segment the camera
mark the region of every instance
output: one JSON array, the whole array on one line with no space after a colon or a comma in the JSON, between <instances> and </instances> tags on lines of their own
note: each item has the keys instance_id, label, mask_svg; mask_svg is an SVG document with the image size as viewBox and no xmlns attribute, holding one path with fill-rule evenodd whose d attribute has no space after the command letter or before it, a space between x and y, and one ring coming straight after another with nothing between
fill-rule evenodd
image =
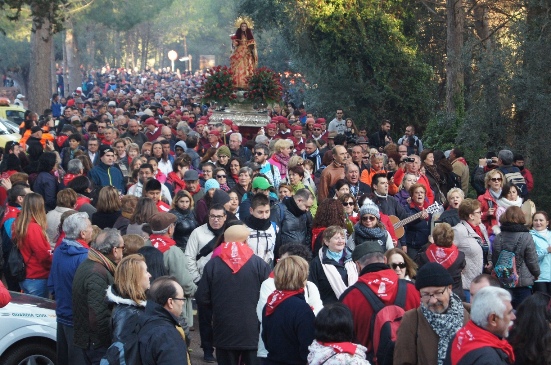
<instances>
[{"instance_id":1,"label":"camera","mask_svg":"<svg viewBox=\"0 0 551 365\"><path fill-rule=\"evenodd\" d=\"M487 159L486 162L489 167L491 165L494 164L494 160L490 159Z\"/></svg>"},{"instance_id":2,"label":"camera","mask_svg":"<svg viewBox=\"0 0 551 365\"><path fill-rule=\"evenodd\" d=\"M408 163L413 163L415 162L415 158L409 157L408 157L403 160Z\"/></svg>"}]
</instances>

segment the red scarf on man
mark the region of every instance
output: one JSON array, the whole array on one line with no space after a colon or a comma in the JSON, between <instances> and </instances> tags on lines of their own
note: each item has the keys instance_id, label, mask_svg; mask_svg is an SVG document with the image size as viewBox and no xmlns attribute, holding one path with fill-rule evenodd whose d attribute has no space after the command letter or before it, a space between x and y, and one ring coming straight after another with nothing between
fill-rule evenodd
<instances>
[{"instance_id":1,"label":"red scarf on man","mask_svg":"<svg viewBox=\"0 0 551 365\"><path fill-rule=\"evenodd\" d=\"M297 290L275 290L268 296L266 306L266 316L271 315L280 304L291 297L300 294L304 294L304 288Z\"/></svg>"},{"instance_id":2,"label":"red scarf on man","mask_svg":"<svg viewBox=\"0 0 551 365\"><path fill-rule=\"evenodd\" d=\"M227 264L234 274L238 272L248 261L254 254L252 250L246 243L238 242L224 242L221 246L220 253L219 257Z\"/></svg>"},{"instance_id":3,"label":"red scarf on man","mask_svg":"<svg viewBox=\"0 0 551 365\"><path fill-rule=\"evenodd\" d=\"M164 253L170 249L170 247L174 246L176 243L173 239L164 235L155 234L151 234L149 238L151 242L152 246L158 249L163 253Z\"/></svg>"},{"instance_id":4,"label":"red scarf on man","mask_svg":"<svg viewBox=\"0 0 551 365\"><path fill-rule=\"evenodd\" d=\"M327 347L331 347L336 353L346 353L351 355L355 355L357 347L357 345L350 342L336 342L332 343L326 342L320 342L320 344Z\"/></svg>"},{"instance_id":5,"label":"red scarf on man","mask_svg":"<svg viewBox=\"0 0 551 365\"><path fill-rule=\"evenodd\" d=\"M443 266L444 268L448 269L456 260L460 251L456 247L453 243L451 247L444 247L438 246L432 242L426 250L427 259L431 262L436 262Z\"/></svg>"},{"instance_id":6,"label":"red scarf on man","mask_svg":"<svg viewBox=\"0 0 551 365\"><path fill-rule=\"evenodd\" d=\"M481 348L488 347L499 349L503 351L508 357L511 364L515 363L515 358L513 348L505 339L501 339L490 332L478 326L470 320L465 326L458 331L452 343L451 356L452 365L456 365L467 353Z\"/></svg>"}]
</instances>

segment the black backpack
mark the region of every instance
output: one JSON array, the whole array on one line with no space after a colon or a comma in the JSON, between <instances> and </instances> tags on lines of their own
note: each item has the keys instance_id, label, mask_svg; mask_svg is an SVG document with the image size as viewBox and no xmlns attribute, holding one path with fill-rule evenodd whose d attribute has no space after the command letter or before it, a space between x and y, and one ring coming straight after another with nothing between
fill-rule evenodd
<instances>
[{"instance_id":1,"label":"black backpack","mask_svg":"<svg viewBox=\"0 0 551 365\"><path fill-rule=\"evenodd\" d=\"M19 282L26 280L26 265L22 255L16 244L13 244L8 256L8 260L7 262L9 273L14 278Z\"/></svg>"}]
</instances>

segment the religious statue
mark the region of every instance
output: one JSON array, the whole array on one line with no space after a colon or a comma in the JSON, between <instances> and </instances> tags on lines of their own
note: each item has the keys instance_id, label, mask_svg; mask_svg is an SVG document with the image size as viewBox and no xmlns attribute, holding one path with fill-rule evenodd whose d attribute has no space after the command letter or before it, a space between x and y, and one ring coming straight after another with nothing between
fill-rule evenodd
<instances>
[{"instance_id":1,"label":"religious statue","mask_svg":"<svg viewBox=\"0 0 551 365\"><path fill-rule=\"evenodd\" d=\"M233 76L234 87L241 89L247 89L247 78L251 76L258 64L258 59L256 45L252 32L254 25L253 21L248 17L240 16L235 23L236 30L235 35L231 36L233 52L230 58L230 66Z\"/></svg>"}]
</instances>

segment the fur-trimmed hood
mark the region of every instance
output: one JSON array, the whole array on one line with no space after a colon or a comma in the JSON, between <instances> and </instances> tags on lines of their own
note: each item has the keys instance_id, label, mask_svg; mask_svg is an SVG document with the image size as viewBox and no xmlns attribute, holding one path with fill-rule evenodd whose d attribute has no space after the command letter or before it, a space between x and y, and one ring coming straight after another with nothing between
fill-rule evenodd
<instances>
[{"instance_id":1,"label":"fur-trimmed hood","mask_svg":"<svg viewBox=\"0 0 551 365\"><path fill-rule=\"evenodd\" d=\"M140 307L145 307L146 305L146 301L142 301L138 303L137 303L131 299L127 298L122 298L118 293L117 289L113 286L109 286L106 292L106 296L108 301L115 304L120 304L133 306Z\"/></svg>"}]
</instances>

